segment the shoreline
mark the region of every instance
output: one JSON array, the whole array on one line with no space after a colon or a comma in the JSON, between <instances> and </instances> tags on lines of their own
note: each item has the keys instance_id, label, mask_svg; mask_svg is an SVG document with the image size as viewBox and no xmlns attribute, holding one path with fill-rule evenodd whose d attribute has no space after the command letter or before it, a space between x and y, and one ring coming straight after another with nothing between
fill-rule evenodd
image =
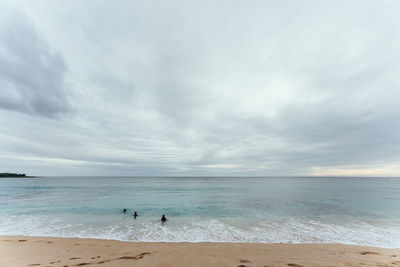
<instances>
[{"instance_id":1,"label":"shoreline","mask_svg":"<svg viewBox=\"0 0 400 267\"><path fill-rule=\"evenodd\" d=\"M284 242L274 243L256 242L234 241L188 241L184 240L180 241L157 241L135 240L128 240L112 238L104 238L88 237L66 236L58 236L46 235L42 236L36 235L0 235L0 239L9 237L14 238L14 237L29 238L45 238L66 239L89 240L115 241L119 242L130 243L139 243L162 244L173 244L177 243L192 244L233 244L268 245L337 245L350 246L370 248L395 250L398 249L400 250L400 247L387 247L381 246L367 245L348 243L340 243L318 242L304 242L294 243Z\"/></svg>"},{"instance_id":2,"label":"shoreline","mask_svg":"<svg viewBox=\"0 0 400 267\"><path fill-rule=\"evenodd\" d=\"M102 239L80 238L46 237L20 236L0 236L0 266L61 266L65 267L94 265L103 266L233 266L243 267L258 266L292 266L296 267L307 266L358 266L362 265L383 266L400 266L400 248L394 249L338 244L315 243L301 244L289 244L277 243L273 244L253 243L227 243L201 242L197 243L185 242L136 242Z\"/></svg>"}]
</instances>

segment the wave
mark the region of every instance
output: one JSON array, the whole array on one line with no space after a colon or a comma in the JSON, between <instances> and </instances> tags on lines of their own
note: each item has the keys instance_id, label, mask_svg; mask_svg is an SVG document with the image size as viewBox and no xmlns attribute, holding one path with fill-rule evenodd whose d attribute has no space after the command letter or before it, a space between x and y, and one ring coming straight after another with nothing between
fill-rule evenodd
<instances>
[{"instance_id":1,"label":"wave","mask_svg":"<svg viewBox=\"0 0 400 267\"><path fill-rule=\"evenodd\" d=\"M356 220L344 221L340 223L324 222L313 220L291 218L282 220L263 220L250 225L245 221L237 222L228 218L220 219L188 218L173 219L162 225L156 218L139 220L135 220L131 218L119 216L108 221L103 218L92 218L90 224L84 217L60 218L53 218L43 215L17 215L0 218L0 235L48 236L111 239L126 241L155 242L233 242L256 243L337 243L390 248L400 248L400 222L380 222Z\"/></svg>"}]
</instances>

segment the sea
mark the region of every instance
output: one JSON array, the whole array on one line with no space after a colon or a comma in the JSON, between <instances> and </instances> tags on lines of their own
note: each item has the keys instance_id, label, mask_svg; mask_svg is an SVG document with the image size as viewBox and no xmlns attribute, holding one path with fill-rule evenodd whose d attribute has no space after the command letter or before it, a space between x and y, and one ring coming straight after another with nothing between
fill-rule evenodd
<instances>
[{"instance_id":1,"label":"sea","mask_svg":"<svg viewBox=\"0 0 400 267\"><path fill-rule=\"evenodd\" d=\"M150 242L221 242L270 243L335 243L365 245L388 248L400 248L400 178L304 177L113 177L61 177L5 178L0 179L0 235L17 235L94 238ZM160 220L163 213L169 220L163 224ZM139 214L136 219L133 215L135 210Z\"/></svg>"}]
</instances>

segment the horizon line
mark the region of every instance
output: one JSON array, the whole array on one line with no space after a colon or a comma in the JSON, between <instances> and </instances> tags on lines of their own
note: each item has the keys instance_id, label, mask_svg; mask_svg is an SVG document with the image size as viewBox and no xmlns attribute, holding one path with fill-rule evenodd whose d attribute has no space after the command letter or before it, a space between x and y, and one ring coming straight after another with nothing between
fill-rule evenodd
<instances>
[{"instance_id":1,"label":"horizon line","mask_svg":"<svg viewBox=\"0 0 400 267\"><path fill-rule=\"evenodd\" d=\"M290 176L292 175L277 176L273 175L261 176L253 176L239 175L241 176L235 175L236 176L228 175L183 175L185 176L179 175L122 175L27 175L26 178L33 177L37 178L44 177L107 177L136 178L400 178L400 176L345 176L331 175L333 176L327 175L323 176L307 175L298 175Z\"/></svg>"}]
</instances>

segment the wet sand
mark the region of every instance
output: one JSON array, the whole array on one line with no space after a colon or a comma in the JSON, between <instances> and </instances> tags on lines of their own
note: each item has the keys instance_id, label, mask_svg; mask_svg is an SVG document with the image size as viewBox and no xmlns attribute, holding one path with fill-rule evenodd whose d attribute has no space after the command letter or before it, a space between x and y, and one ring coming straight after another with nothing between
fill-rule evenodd
<instances>
[{"instance_id":1,"label":"wet sand","mask_svg":"<svg viewBox=\"0 0 400 267\"><path fill-rule=\"evenodd\" d=\"M237 243L187 243L183 242L175 243L125 242L110 240L92 239L14 236L0 236L0 267L33 266L61 266L65 267L82 266L161 266L165 267L174 266L232 266L237 267L264 266L290 266L294 267L309 266L400 266L400 249L388 249L336 244L259 244Z\"/></svg>"}]
</instances>

